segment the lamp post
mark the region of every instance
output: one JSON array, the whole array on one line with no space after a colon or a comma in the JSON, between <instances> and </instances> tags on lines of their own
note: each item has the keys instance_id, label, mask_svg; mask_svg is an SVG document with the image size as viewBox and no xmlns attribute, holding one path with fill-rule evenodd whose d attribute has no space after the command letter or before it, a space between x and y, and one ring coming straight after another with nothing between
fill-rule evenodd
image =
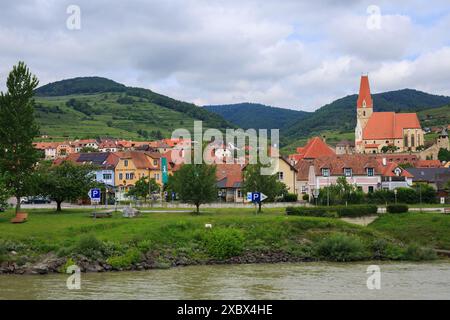
<instances>
[{"instance_id":1,"label":"lamp post","mask_svg":"<svg viewBox=\"0 0 450 320\"><path fill-rule=\"evenodd\" d=\"M397 189L394 189L395 203L396 205L397 203Z\"/></svg>"}]
</instances>

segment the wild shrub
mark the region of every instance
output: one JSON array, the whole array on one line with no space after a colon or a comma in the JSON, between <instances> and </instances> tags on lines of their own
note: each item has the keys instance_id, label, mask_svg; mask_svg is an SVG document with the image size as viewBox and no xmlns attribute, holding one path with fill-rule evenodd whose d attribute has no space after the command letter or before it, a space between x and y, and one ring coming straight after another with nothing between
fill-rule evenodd
<instances>
[{"instance_id":1,"label":"wild shrub","mask_svg":"<svg viewBox=\"0 0 450 320\"><path fill-rule=\"evenodd\" d=\"M388 213L403 213L408 212L409 208L408 205L404 204L391 204L387 206L386 209Z\"/></svg>"},{"instance_id":2,"label":"wild shrub","mask_svg":"<svg viewBox=\"0 0 450 320\"><path fill-rule=\"evenodd\" d=\"M314 251L317 257L321 258L325 260L336 261L341 262L362 260L368 256L367 252L361 240L357 237L338 233L334 233L320 240L314 244Z\"/></svg>"},{"instance_id":3,"label":"wild shrub","mask_svg":"<svg viewBox=\"0 0 450 320\"><path fill-rule=\"evenodd\" d=\"M244 244L245 238L242 231L236 229L228 228L216 229L208 230L206 234L203 237L203 241L205 246L208 253L215 258L220 259L226 259L241 254L244 248Z\"/></svg>"}]
</instances>

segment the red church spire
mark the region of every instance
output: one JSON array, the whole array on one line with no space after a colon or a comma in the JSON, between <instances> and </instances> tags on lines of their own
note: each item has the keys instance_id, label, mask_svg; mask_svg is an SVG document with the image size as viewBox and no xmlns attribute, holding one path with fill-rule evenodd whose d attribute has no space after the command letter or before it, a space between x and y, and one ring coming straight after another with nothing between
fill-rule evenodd
<instances>
[{"instance_id":1,"label":"red church spire","mask_svg":"<svg viewBox=\"0 0 450 320\"><path fill-rule=\"evenodd\" d=\"M357 108L362 108L363 106L363 102L365 101L366 108L372 108L373 106L370 90L368 75L363 76L362 75L361 78L359 94L357 102Z\"/></svg>"}]
</instances>

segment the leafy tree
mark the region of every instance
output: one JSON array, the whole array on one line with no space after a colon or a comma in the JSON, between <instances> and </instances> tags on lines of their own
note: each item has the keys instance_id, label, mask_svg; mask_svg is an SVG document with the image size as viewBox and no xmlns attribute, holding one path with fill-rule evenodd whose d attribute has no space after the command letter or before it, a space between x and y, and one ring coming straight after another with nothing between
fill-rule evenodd
<instances>
[{"instance_id":1,"label":"leafy tree","mask_svg":"<svg viewBox=\"0 0 450 320\"><path fill-rule=\"evenodd\" d=\"M217 198L216 175L216 167L202 163L203 164L185 164L178 170L174 174L171 178L172 179L171 184L181 201L194 204L196 207L196 212L199 213L199 208L201 204L211 202Z\"/></svg>"},{"instance_id":2,"label":"leafy tree","mask_svg":"<svg viewBox=\"0 0 450 320\"><path fill-rule=\"evenodd\" d=\"M7 205L7 201L9 198L11 194L10 195L10 190L8 190L4 181L3 182L3 177L0 176L0 208L5 208Z\"/></svg>"},{"instance_id":3,"label":"leafy tree","mask_svg":"<svg viewBox=\"0 0 450 320\"><path fill-rule=\"evenodd\" d=\"M398 150L399 148L397 146L391 145L386 145L388 146L383 146L381 149L382 153L392 153Z\"/></svg>"},{"instance_id":4,"label":"leafy tree","mask_svg":"<svg viewBox=\"0 0 450 320\"><path fill-rule=\"evenodd\" d=\"M159 185L154 178L148 179L148 177L141 177L135 184L127 193L127 197L128 196L134 197L139 199L143 198L145 203L147 201L147 197L152 196L150 195L154 192L158 192L160 191L160 187Z\"/></svg>"},{"instance_id":5,"label":"leafy tree","mask_svg":"<svg viewBox=\"0 0 450 320\"><path fill-rule=\"evenodd\" d=\"M17 213L20 209L20 198L30 192L29 176L38 160L39 156L32 143L34 138L40 133L34 117L33 98L33 92L39 83L37 78L31 74L25 63L19 62L13 69L8 76L6 86L8 91L0 93L0 172L4 172L4 177L7 188L11 190L17 200L16 209Z\"/></svg>"},{"instance_id":6,"label":"leafy tree","mask_svg":"<svg viewBox=\"0 0 450 320\"><path fill-rule=\"evenodd\" d=\"M279 181L276 174L272 175L262 175L261 170L264 166L259 163L257 164L247 165L244 169L244 174L243 185L242 189L244 193L251 192L261 192L268 197L267 201L274 201L276 197L281 195L286 194L286 187L283 183ZM258 212L261 212L262 202L258 203Z\"/></svg>"},{"instance_id":7,"label":"leafy tree","mask_svg":"<svg viewBox=\"0 0 450 320\"><path fill-rule=\"evenodd\" d=\"M416 193L416 197L415 201L416 203L420 201L420 200L424 203L436 203L437 199L437 193L435 189L431 186L425 183L416 183L413 185L413 189L414 189Z\"/></svg>"},{"instance_id":8,"label":"leafy tree","mask_svg":"<svg viewBox=\"0 0 450 320\"><path fill-rule=\"evenodd\" d=\"M61 203L66 200L71 201L75 201L86 196L90 188L96 187L97 185L93 171L95 167L88 165L84 165L74 164L68 161L66 161L61 164L56 166L44 166L39 169L40 194L48 196L57 203L57 211L61 211Z\"/></svg>"},{"instance_id":9,"label":"leafy tree","mask_svg":"<svg viewBox=\"0 0 450 320\"><path fill-rule=\"evenodd\" d=\"M99 150L95 148L91 147L86 147L88 146L84 147L79 151L82 153L88 153L99 152Z\"/></svg>"},{"instance_id":10,"label":"leafy tree","mask_svg":"<svg viewBox=\"0 0 450 320\"><path fill-rule=\"evenodd\" d=\"M438 153L438 159L441 161L450 161L450 151L444 148L440 148L439 152Z\"/></svg>"},{"instance_id":11,"label":"leafy tree","mask_svg":"<svg viewBox=\"0 0 450 320\"><path fill-rule=\"evenodd\" d=\"M322 204L328 204L328 201L331 205L338 204L357 204L362 202L364 197L364 193L355 186L349 183L345 177L338 177L335 184L325 187L320 190L318 201Z\"/></svg>"}]
</instances>

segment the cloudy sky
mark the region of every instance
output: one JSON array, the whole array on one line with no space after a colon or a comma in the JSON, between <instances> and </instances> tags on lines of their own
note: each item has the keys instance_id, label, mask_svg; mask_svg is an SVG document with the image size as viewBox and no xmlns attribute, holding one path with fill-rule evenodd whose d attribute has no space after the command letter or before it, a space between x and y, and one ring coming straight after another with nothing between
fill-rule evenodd
<instances>
[{"instance_id":1,"label":"cloudy sky","mask_svg":"<svg viewBox=\"0 0 450 320\"><path fill-rule=\"evenodd\" d=\"M18 60L24 60L39 78L41 84L78 76L103 76L128 85L148 88L175 98L203 105L242 102L247 101L304 110L313 110L339 97L357 92L360 73L369 73L373 92L413 88L437 94L450 95L450 7L448 0L414 1L408 0L388 1L326 0L322 1L278 0L138 0L117 1L97 0L33 0L12 1L0 0L0 89L4 89L5 76ZM73 28L76 17L66 11L71 4L80 7L80 29Z\"/></svg>"}]
</instances>

